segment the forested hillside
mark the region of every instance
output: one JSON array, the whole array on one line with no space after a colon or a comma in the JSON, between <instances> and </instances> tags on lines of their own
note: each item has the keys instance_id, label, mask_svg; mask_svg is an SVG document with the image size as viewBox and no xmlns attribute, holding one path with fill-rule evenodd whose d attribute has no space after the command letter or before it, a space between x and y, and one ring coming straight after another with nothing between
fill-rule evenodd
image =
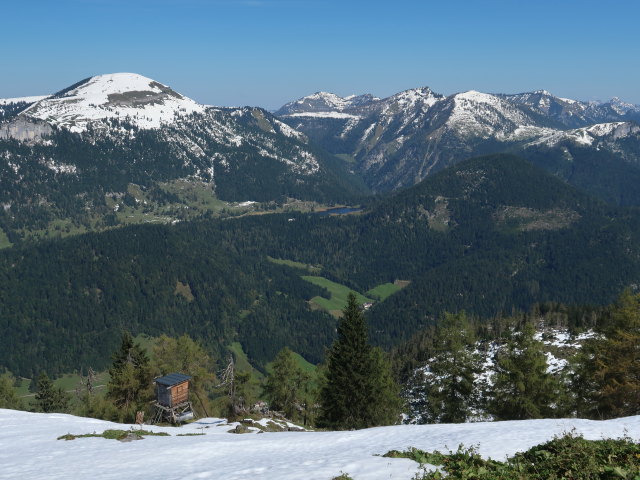
<instances>
[{"instance_id":1,"label":"forested hillside","mask_svg":"<svg viewBox=\"0 0 640 480\"><path fill-rule=\"evenodd\" d=\"M0 293L4 311L0 319L3 331L1 364L18 374L29 374L44 367L53 373L86 366L104 367L122 328L151 334L188 332L218 351L238 339L251 360L263 366L285 345L316 363L333 337L335 319L324 313L311 310L305 301L328 292L300 278L309 272L271 262L266 257L293 260L317 267L321 276L362 292L384 283L404 280L409 286L373 305L368 314L372 341L390 347L435 320L440 312L465 310L482 318L517 309L527 310L534 302L609 304L626 286L637 284L640 271L640 218L636 210L610 207L579 192L517 157L501 155L473 159L433 176L413 188L373 201L363 213L332 217L295 213L180 223L173 226L137 226L11 249L0 253Z\"/></svg>"},{"instance_id":2,"label":"forested hillside","mask_svg":"<svg viewBox=\"0 0 640 480\"><path fill-rule=\"evenodd\" d=\"M181 335L185 331L200 339L214 351L220 352L242 333L254 361L263 366L285 345L291 346L315 363L321 360L324 346L331 342L335 320L328 315L311 311L303 300L323 293L322 289L302 280L290 269L268 262L265 257L243 252L242 244L226 239L211 224L184 224L173 228L165 226L142 226L79 236L57 242L44 242L34 246L4 250L0 256L2 313L0 323L2 331L0 364L18 374L29 376L44 369L53 374L91 366L97 370L106 366L124 328L137 333ZM259 332L260 341L251 342L253 332Z\"/></svg>"}]
</instances>

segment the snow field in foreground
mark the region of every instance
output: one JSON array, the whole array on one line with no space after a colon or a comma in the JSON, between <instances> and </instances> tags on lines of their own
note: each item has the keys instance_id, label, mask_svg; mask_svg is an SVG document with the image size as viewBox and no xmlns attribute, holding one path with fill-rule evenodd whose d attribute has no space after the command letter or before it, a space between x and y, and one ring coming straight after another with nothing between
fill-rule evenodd
<instances>
[{"instance_id":1,"label":"snow field in foreground","mask_svg":"<svg viewBox=\"0 0 640 480\"><path fill-rule=\"evenodd\" d=\"M588 439L615 438L626 435L640 441L640 416L604 421L593 421L576 419L538 420L448 425L404 425L343 432L289 432L235 435L226 432L237 424L226 425L224 420L211 418L203 419L180 428L144 426L147 430L168 432L171 437L146 437L142 440L127 443L101 438L80 438L72 441L56 440L60 436L66 434L100 433L107 429L128 429L132 426L62 414L41 414L0 409L0 479L167 479L277 479L281 480L316 479L328 480L343 472L355 479L411 479L418 470L418 464L408 459L394 459L378 457L391 449L402 450L413 446L427 451L456 449L461 443L467 446L478 445L480 454L499 460L574 429ZM207 435L176 437L178 433L202 433Z\"/></svg>"}]
</instances>

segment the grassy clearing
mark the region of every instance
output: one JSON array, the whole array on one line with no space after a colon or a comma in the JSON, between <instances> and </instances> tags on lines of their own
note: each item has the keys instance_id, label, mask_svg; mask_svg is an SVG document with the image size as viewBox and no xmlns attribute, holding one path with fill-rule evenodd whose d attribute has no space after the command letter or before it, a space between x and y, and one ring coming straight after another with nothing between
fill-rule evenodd
<instances>
[{"instance_id":1,"label":"grassy clearing","mask_svg":"<svg viewBox=\"0 0 640 480\"><path fill-rule=\"evenodd\" d=\"M235 362L235 367L237 371L242 372L249 372L257 378L261 379L265 376L253 367L250 362L246 354L243 350L241 344L238 342L234 342L227 348L232 352L234 356Z\"/></svg>"},{"instance_id":2,"label":"grassy clearing","mask_svg":"<svg viewBox=\"0 0 640 480\"><path fill-rule=\"evenodd\" d=\"M81 377L78 373L69 373L61 376L53 381L54 386L62 388L66 393L70 394L72 402L76 401L75 392L77 387L80 385ZM15 389L17 394L26 405L27 408L35 406L35 394L29 391L31 379L25 378L21 378L18 385ZM107 371L96 372L94 387L95 395L103 395L106 391L106 386L110 378Z\"/></svg>"},{"instance_id":3,"label":"grassy clearing","mask_svg":"<svg viewBox=\"0 0 640 480\"><path fill-rule=\"evenodd\" d=\"M179 295L183 297L187 302L192 302L195 298L192 293L190 286L188 283L183 284L183 283L177 280L174 295Z\"/></svg>"},{"instance_id":4,"label":"grassy clearing","mask_svg":"<svg viewBox=\"0 0 640 480\"><path fill-rule=\"evenodd\" d=\"M322 270L320 266L315 266L302 263L291 260L281 259L277 259L267 256L268 261L276 264L283 265L298 269L307 271L311 273L318 273Z\"/></svg>"},{"instance_id":5,"label":"grassy clearing","mask_svg":"<svg viewBox=\"0 0 640 480\"><path fill-rule=\"evenodd\" d=\"M0 229L0 249L2 249L7 248L12 246L12 244L9 240L4 230Z\"/></svg>"},{"instance_id":6,"label":"grassy clearing","mask_svg":"<svg viewBox=\"0 0 640 480\"><path fill-rule=\"evenodd\" d=\"M66 374L54 380L54 385L60 387L67 392L73 392L80 383L81 378L79 374L76 373L72 374ZM109 380L109 375L106 371L104 372L100 372L96 374L95 386L106 385Z\"/></svg>"},{"instance_id":7,"label":"grassy clearing","mask_svg":"<svg viewBox=\"0 0 640 480\"><path fill-rule=\"evenodd\" d=\"M391 295L402 289L402 287L393 283L386 283L377 286L373 288L366 292L366 295L379 301L383 301Z\"/></svg>"},{"instance_id":8,"label":"grassy clearing","mask_svg":"<svg viewBox=\"0 0 640 480\"><path fill-rule=\"evenodd\" d=\"M292 352L297 365L299 367L305 372L311 374L309 375L315 376L317 372L317 366L309 362L296 352ZM265 367L266 371L270 374L273 368L272 365L273 362L269 362Z\"/></svg>"},{"instance_id":9,"label":"grassy clearing","mask_svg":"<svg viewBox=\"0 0 640 480\"><path fill-rule=\"evenodd\" d=\"M323 297L314 297L311 301L327 311L337 310L341 310L347 305L347 296L352 290L348 287L319 276L301 276L304 280L327 289L331 293L331 298L327 299ZM373 302L373 300L357 292L354 292L356 296L357 300L360 304Z\"/></svg>"},{"instance_id":10,"label":"grassy clearing","mask_svg":"<svg viewBox=\"0 0 640 480\"><path fill-rule=\"evenodd\" d=\"M257 203L245 202L225 202L216 197L211 184L205 182L181 179L157 184L158 188L168 194L167 198L159 200L153 192L135 184L128 184L126 194L128 198L125 204L124 192L106 194L104 198L107 211L115 214L115 221L108 215L94 211L89 206L85 217L78 219L58 218L53 220L43 229L23 229L15 231L22 237L35 240L66 237L96 231L103 231L128 225L153 223L158 224L169 224L208 216L228 218L239 218L246 215L259 215L298 211L303 212L318 211L332 207L314 202L294 200L282 205L274 202ZM0 228L0 249L13 246ZM318 273L311 267L310 273ZM132 196L136 202L131 201Z\"/></svg>"}]
</instances>

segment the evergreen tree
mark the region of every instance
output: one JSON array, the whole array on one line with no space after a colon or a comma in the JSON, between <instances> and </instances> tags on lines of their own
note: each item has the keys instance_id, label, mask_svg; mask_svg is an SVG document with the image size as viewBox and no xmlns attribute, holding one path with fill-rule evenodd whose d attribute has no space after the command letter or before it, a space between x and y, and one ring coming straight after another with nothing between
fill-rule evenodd
<instances>
[{"instance_id":1,"label":"evergreen tree","mask_svg":"<svg viewBox=\"0 0 640 480\"><path fill-rule=\"evenodd\" d=\"M140 345L134 342L130 332L124 331L120 349L112 355L113 362L109 370L110 378L107 388L107 395L120 410L123 419L134 420L136 409L143 409L146 402L151 398L152 384L152 377L149 358Z\"/></svg>"},{"instance_id":2,"label":"evergreen tree","mask_svg":"<svg viewBox=\"0 0 640 480\"><path fill-rule=\"evenodd\" d=\"M416 399L412 404L413 415L422 423L462 423L472 414L472 409L477 403L477 394L474 382L476 373L480 370L479 355L473 351L475 340L472 329L464 312L457 314L445 313L444 318L436 328L433 340L432 357L418 374L417 384L414 389L412 397Z\"/></svg>"},{"instance_id":3,"label":"evergreen tree","mask_svg":"<svg viewBox=\"0 0 640 480\"><path fill-rule=\"evenodd\" d=\"M9 372L0 375L0 408L14 409L19 410L24 408L22 402L18 396L14 387L15 379Z\"/></svg>"},{"instance_id":4,"label":"evergreen tree","mask_svg":"<svg viewBox=\"0 0 640 480\"><path fill-rule=\"evenodd\" d=\"M542 348L542 343L534 339L535 331L533 325L526 323L520 332L513 332L511 337L505 346L496 354L496 364L492 389L486 394L489 398L488 410L497 420L511 420L550 417L555 417L562 412L559 406L563 398L563 386L557 378L547 372L546 358Z\"/></svg>"},{"instance_id":5,"label":"evergreen tree","mask_svg":"<svg viewBox=\"0 0 640 480\"><path fill-rule=\"evenodd\" d=\"M275 410L282 411L287 418L294 420L298 419L300 411L304 411L305 407L304 393L309 390L309 385L310 377L296 362L292 351L288 348L284 347L275 358L272 366L273 370L266 380L264 392L270 403L271 408Z\"/></svg>"},{"instance_id":6,"label":"evergreen tree","mask_svg":"<svg viewBox=\"0 0 640 480\"><path fill-rule=\"evenodd\" d=\"M598 331L598 336L586 342L579 357L573 386L577 392L577 414L603 419L640 414L640 294L634 296L628 289L619 298L611 312L610 319Z\"/></svg>"},{"instance_id":7,"label":"evergreen tree","mask_svg":"<svg viewBox=\"0 0 640 480\"><path fill-rule=\"evenodd\" d=\"M53 383L45 372L41 372L38 378L37 386L38 390L35 396L36 404L36 409L41 412L47 413L54 412L65 412L68 408L69 400L68 396L61 387L55 387Z\"/></svg>"},{"instance_id":8,"label":"evergreen tree","mask_svg":"<svg viewBox=\"0 0 640 480\"><path fill-rule=\"evenodd\" d=\"M374 349L369 345L366 321L354 294L350 293L337 330L338 337L328 353L326 379L320 395L321 409L317 424L322 427L336 429L353 429L394 423L400 410L400 401L397 384L392 377L390 363L379 349Z\"/></svg>"}]
</instances>

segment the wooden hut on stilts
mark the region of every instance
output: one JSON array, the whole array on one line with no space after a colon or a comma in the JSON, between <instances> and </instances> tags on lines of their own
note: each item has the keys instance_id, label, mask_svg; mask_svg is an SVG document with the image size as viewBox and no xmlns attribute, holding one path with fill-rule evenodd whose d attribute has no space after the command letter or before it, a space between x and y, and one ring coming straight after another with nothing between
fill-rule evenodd
<instances>
[{"instance_id":1,"label":"wooden hut on stilts","mask_svg":"<svg viewBox=\"0 0 640 480\"><path fill-rule=\"evenodd\" d=\"M155 413L153 423L165 422L178 424L186 421L195 418L195 413L189 397L189 383L192 377L179 373L172 373L155 379L156 390Z\"/></svg>"}]
</instances>

